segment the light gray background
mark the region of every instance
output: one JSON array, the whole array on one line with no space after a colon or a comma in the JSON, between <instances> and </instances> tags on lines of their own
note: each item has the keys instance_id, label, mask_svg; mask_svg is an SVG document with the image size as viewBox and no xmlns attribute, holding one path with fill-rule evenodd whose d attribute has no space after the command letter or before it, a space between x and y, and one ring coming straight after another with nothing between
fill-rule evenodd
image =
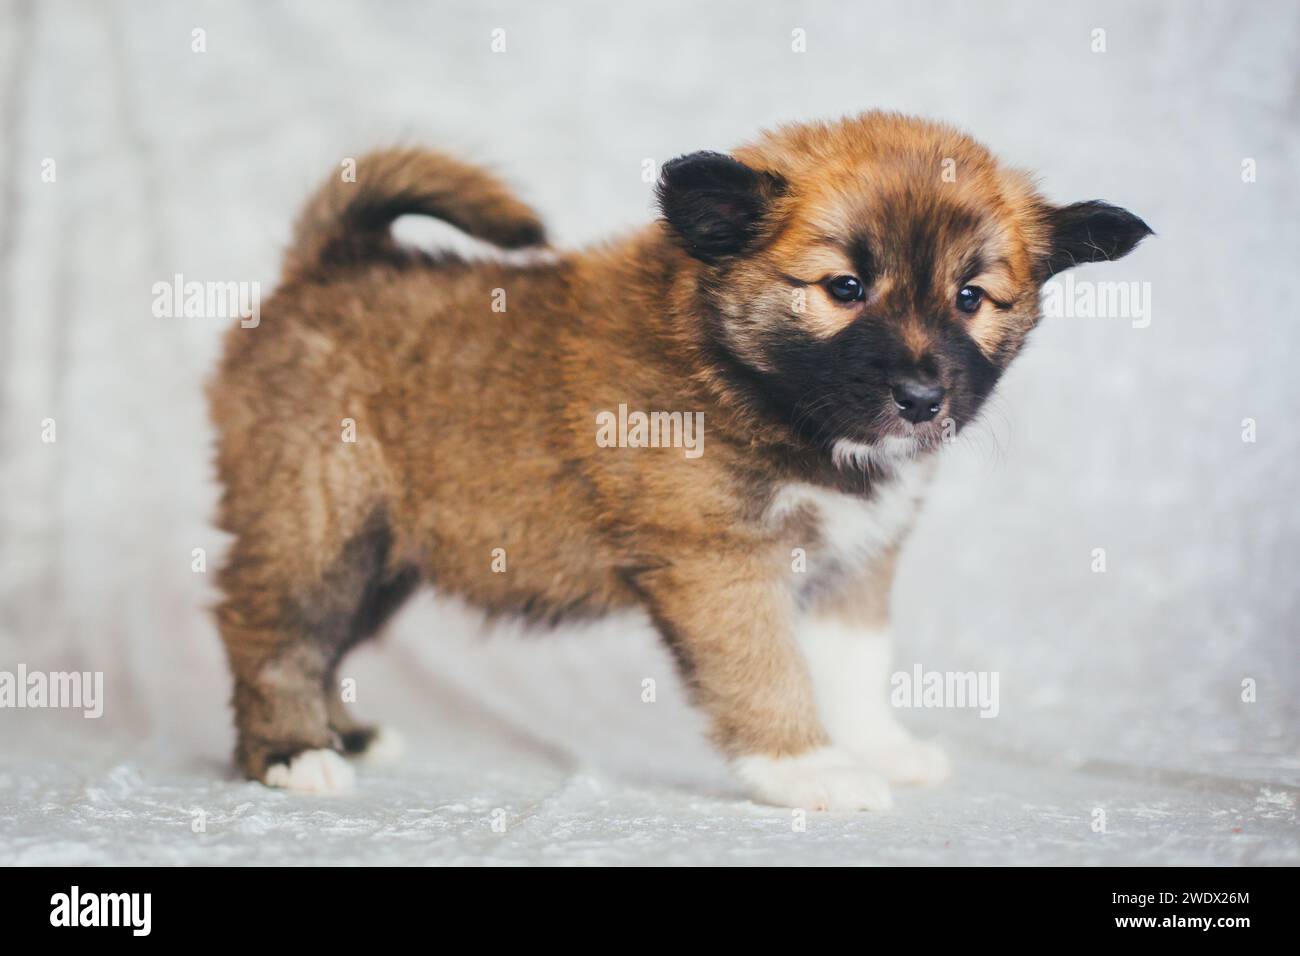
<instances>
[{"instance_id":1,"label":"light gray background","mask_svg":"<svg viewBox=\"0 0 1300 956\"><path fill-rule=\"evenodd\" d=\"M3 2L0 23L0 668L103 670L108 704L99 722L61 711L0 711L0 862L1278 862L1297 862L1297 565L1300 560L1296 279L1300 209L1300 7L1295 3L585 3L259 4ZM950 746L958 776L943 790L900 794L893 814L812 816L806 833L792 833L790 812L745 803L722 772L645 622L631 619L547 637L489 636L466 609L422 595L377 646L353 659L362 712L400 725L413 749L405 764L363 772L357 795L325 801L274 793L232 777L225 665L209 614L211 577L190 572L193 547L220 556L203 386L225 322L151 316L152 284L181 272L188 279L274 282L289 224L304 195L345 157L388 142L430 143L494 165L541 209L559 243L580 245L638 225L652 215L641 163L703 148L727 149L774 122L840 115L874 106L952 120L1039 176L1054 200L1105 198L1142 214L1160 234L1123 262L1078 270L1076 278L1150 281L1154 318L1145 330L1121 318L1046 321L1004 383L986 424L950 453L898 579L899 667L1000 672L1001 716L915 711L904 719ZM643 678L658 680L658 703L640 702ZM507 53L489 52L494 27L507 30ZM57 444L40 442L45 417L57 419ZM193 28L207 30L207 53L190 52ZM807 53L791 52L792 29L807 30ZM1258 182L1241 182L1243 158L1257 160ZM57 183L40 182L44 158L57 160ZM1090 571L1095 547L1107 549L1108 572ZM1242 679L1257 681L1258 702L1240 701ZM1258 442L1241 441L1245 417L1257 420ZM1107 30L1107 52L1089 50L1096 27ZM1107 811L1107 834L1089 828L1096 808ZM506 834L489 827L495 809L505 811Z\"/></svg>"}]
</instances>

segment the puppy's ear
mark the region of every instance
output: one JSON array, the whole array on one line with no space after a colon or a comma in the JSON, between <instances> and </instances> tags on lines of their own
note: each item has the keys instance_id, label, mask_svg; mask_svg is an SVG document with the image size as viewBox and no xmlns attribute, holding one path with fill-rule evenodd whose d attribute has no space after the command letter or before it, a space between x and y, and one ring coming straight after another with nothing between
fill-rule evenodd
<instances>
[{"instance_id":1,"label":"puppy's ear","mask_svg":"<svg viewBox=\"0 0 1300 956\"><path fill-rule=\"evenodd\" d=\"M725 154L703 151L673 159L664 165L656 189L657 200L664 218L688 253L707 264L750 250L762 234L773 200L784 192L787 183L778 175L753 169Z\"/></svg>"},{"instance_id":2,"label":"puppy's ear","mask_svg":"<svg viewBox=\"0 0 1300 956\"><path fill-rule=\"evenodd\" d=\"M1051 246L1046 266L1048 276L1083 263L1118 259L1128 254L1145 237L1153 234L1153 230L1140 218L1122 208L1095 200L1073 204L1050 210Z\"/></svg>"}]
</instances>

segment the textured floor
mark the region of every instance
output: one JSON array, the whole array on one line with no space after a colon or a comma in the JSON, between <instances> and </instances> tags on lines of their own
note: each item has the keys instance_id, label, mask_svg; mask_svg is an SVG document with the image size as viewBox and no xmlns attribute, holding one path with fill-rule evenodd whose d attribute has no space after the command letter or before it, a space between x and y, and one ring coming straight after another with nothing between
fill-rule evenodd
<instances>
[{"instance_id":1,"label":"textured floor","mask_svg":"<svg viewBox=\"0 0 1300 956\"><path fill-rule=\"evenodd\" d=\"M1299 9L1295 4L1073 3L1049 17L1037 3L820 4L344 4L0 3L0 669L102 670L107 704L99 721L60 711L0 710L0 863L656 863L1300 863L1294 802L1300 787L1299 392L1294 270L1300 246ZM205 548L214 567L224 543L209 525L215 499L201 386L212 365L222 322L152 316L153 283L185 278L272 282L294 210L313 183L368 146L396 141L433 143L494 164L542 210L561 243L583 244L650 216L642 162L737 143L767 123L887 106L956 121L1040 176L1054 200L1105 198L1139 211L1159 234L1123 263L1077 271L1076 278L1151 282L1152 321L1068 318L1046 321L1004 384L987 423L951 451L898 577L899 668L998 672L1000 715L925 710L904 719L948 744L958 774L941 790L900 794L891 814L794 816L740 799L701 737L665 655L641 620L612 621L589 633L482 638L474 615L424 595L350 665L362 712L400 726L412 747L404 763L362 771L357 793L330 801L290 796L232 779L224 665L209 616L210 579L191 571L192 549ZM489 52L492 29L506 29L506 53ZM57 420L58 442L40 442L44 418ZM794 29L806 30L807 53L790 51ZM1093 573L1093 549L1106 548L1107 572ZM1090 51L1094 29L1106 30L1106 53ZM1256 420L1257 442L1241 441L1244 418ZM657 681L657 702L641 701L644 679ZM194 29L205 30L206 53L191 52ZM44 160L56 160L56 182L41 181Z\"/></svg>"}]
</instances>

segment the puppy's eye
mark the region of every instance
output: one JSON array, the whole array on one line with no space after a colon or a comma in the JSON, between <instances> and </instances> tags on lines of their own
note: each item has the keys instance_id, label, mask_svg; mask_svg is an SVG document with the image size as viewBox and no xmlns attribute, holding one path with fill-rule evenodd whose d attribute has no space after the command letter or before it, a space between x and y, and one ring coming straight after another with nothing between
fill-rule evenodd
<instances>
[{"instance_id":1,"label":"puppy's eye","mask_svg":"<svg viewBox=\"0 0 1300 956\"><path fill-rule=\"evenodd\" d=\"M830 294L838 301L846 303L860 301L864 296L864 286L858 278L850 275L834 276L826 282L826 287Z\"/></svg>"},{"instance_id":2,"label":"puppy's eye","mask_svg":"<svg viewBox=\"0 0 1300 956\"><path fill-rule=\"evenodd\" d=\"M970 314L977 312L984 298L984 290L975 286L965 286L957 293L956 308L963 313Z\"/></svg>"}]
</instances>

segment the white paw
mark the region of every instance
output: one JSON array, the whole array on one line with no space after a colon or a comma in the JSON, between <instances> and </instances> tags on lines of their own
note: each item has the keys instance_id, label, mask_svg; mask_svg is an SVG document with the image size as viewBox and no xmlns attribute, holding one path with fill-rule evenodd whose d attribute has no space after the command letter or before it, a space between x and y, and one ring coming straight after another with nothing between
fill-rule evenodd
<instances>
[{"instance_id":1,"label":"white paw","mask_svg":"<svg viewBox=\"0 0 1300 956\"><path fill-rule=\"evenodd\" d=\"M866 764L880 771L891 784L928 786L945 782L951 775L951 763L944 750L936 744L909 737L900 738L863 754L862 758Z\"/></svg>"},{"instance_id":2,"label":"white paw","mask_svg":"<svg viewBox=\"0 0 1300 956\"><path fill-rule=\"evenodd\" d=\"M265 782L268 786L277 787L299 792L321 794L338 793L351 789L355 779L354 772L341 755L332 750L317 749L304 751L294 756L288 764L278 763L271 766L266 771Z\"/></svg>"},{"instance_id":3,"label":"white paw","mask_svg":"<svg viewBox=\"0 0 1300 956\"><path fill-rule=\"evenodd\" d=\"M893 804L886 778L844 752L827 746L793 757L776 758L753 755L736 759L732 764L735 772L755 800L780 806L818 810L886 810Z\"/></svg>"},{"instance_id":4,"label":"white paw","mask_svg":"<svg viewBox=\"0 0 1300 956\"><path fill-rule=\"evenodd\" d=\"M399 761L406 751L405 741L400 733L392 727L385 725L381 725L376 728L375 734L360 757L364 762L375 765L390 764Z\"/></svg>"}]
</instances>

